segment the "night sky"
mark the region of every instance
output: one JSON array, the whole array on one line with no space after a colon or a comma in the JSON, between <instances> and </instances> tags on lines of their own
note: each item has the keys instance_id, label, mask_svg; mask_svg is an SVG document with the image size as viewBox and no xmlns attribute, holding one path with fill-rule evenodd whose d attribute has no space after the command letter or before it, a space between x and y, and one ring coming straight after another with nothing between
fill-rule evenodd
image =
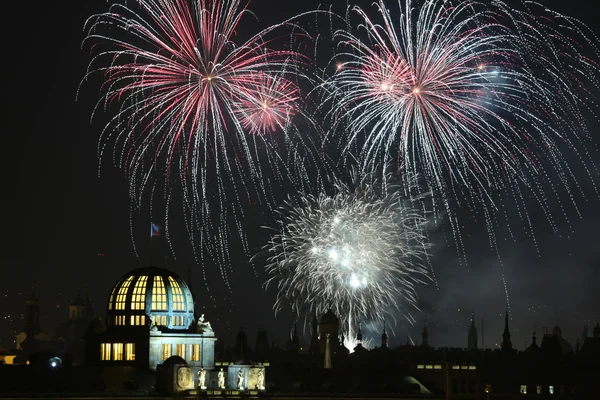
<instances>
[{"instance_id":1,"label":"night sky","mask_svg":"<svg viewBox=\"0 0 600 400\"><path fill-rule=\"evenodd\" d=\"M42 327L50 332L68 316L67 305L77 292L88 286L97 312L104 316L109 292L120 276L132 269L149 263L148 243L140 238L148 236L150 220L149 210L142 210L133 218L138 258L132 245L126 177L106 159L99 177L96 144L107 115L102 115L90 123L91 110L99 97L99 80L85 83L78 101L75 96L90 59L88 49L81 49L84 22L90 15L108 10L108 2L96 0L72 2L16 2L3 27L4 102L3 153L2 238L0 292L0 338L3 347L13 347L9 329L20 329L25 296L34 280L42 305ZM465 347L470 316L475 311L478 326L485 319L485 345L491 346L500 341L504 317L505 297L501 274L505 275L511 304L513 345L521 349L530 339L534 323L540 335L543 327L561 326L565 338L574 345L587 319L594 325L600 316L600 202L589 182L583 190L591 196L580 204L583 218L579 219L567 208L570 223L559 221L560 234L552 233L544 218L533 210L539 253L518 221L510 221L516 234L516 243L505 239L506 232L499 231L502 261L489 248L484 226L464 218L469 266L461 265L453 247L446 246L443 228L433 233L435 244L431 257L438 282L420 288L421 306L427 313L429 340L431 345ZM257 329L267 329L270 337L283 346L292 321L291 315L284 313L275 318L271 309L274 293L260 289L266 275L252 268L241 254L234 255L231 294L215 274L207 283L202 278L202 266L195 264L184 232L174 233L175 261L163 237L154 240L153 264L166 265L187 280L189 264L193 266L193 286L200 312L205 312L220 336L230 343L240 327L244 327L253 341ZM250 7L266 25L317 7L319 1L255 0ZM600 34L596 0L549 1L553 9L579 18ZM406 341L407 334L417 341L426 313L416 313L417 326L398 325L392 346ZM597 136L589 146L596 164L600 165ZM593 121L591 129L600 135L598 123ZM596 182L600 184L600 175L595 171ZM256 251L261 243L251 243ZM366 6L371 2L356 2Z\"/></svg>"}]
</instances>

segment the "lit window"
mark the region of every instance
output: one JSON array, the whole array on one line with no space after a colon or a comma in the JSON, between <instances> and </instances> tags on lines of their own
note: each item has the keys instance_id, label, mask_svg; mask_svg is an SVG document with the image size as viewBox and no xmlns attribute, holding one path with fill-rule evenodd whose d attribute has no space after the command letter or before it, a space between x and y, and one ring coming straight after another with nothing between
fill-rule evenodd
<instances>
[{"instance_id":1,"label":"lit window","mask_svg":"<svg viewBox=\"0 0 600 400\"><path fill-rule=\"evenodd\" d=\"M549 394L554 394L554 386L550 385L549 388Z\"/></svg>"},{"instance_id":2,"label":"lit window","mask_svg":"<svg viewBox=\"0 0 600 400\"><path fill-rule=\"evenodd\" d=\"M101 346L101 360L103 361L107 361L111 359L111 344L109 343L102 343Z\"/></svg>"},{"instance_id":3,"label":"lit window","mask_svg":"<svg viewBox=\"0 0 600 400\"><path fill-rule=\"evenodd\" d=\"M135 359L135 343L127 343L125 346L125 359L128 361L134 361Z\"/></svg>"},{"instance_id":4,"label":"lit window","mask_svg":"<svg viewBox=\"0 0 600 400\"><path fill-rule=\"evenodd\" d=\"M172 319L172 326L184 326L185 318L186 317L180 316L173 316Z\"/></svg>"},{"instance_id":5,"label":"lit window","mask_svg":"<svg viewBox=\"0 0 600 400\"><path fill-rule=\"evenodd\" d=\"M485 393L491 393L491 384L486 384L485 387Z\"/></svg>"},{"instance_id":6,"label":"lit window","mask_svg":"<svg viewBox=\"0 0 600 400\"><path fill-rule=\"evenodd\" d=\"M465 365L463 365L459 368L462 370L467 370L469 367Z\"/></svg>"},{"instance_id":7,"label":"lit window","mask_svg":"<svg viewBox=\"0 0 600 400\"><path fill-rule=\"evenodd\" d=\"M125 309L126 299L127 292L130 284L133 278L133 276L129 276L124 282L119 289L116 300L116 307L114 307L118 310L123 310Z\"/></svg>"},{"instance_id":8,"label":"lit window","mask_svg":"<svg viewBox=\"0 0 600 400\"><path fill-rule=\"evenodd\" d=\"M476 370L476 366L472 365L470 365L468 369L471 370Z\"/></svg>"},{"instance_id":9,"label":"lit window","mask_svg":"<svg viewBox=\"0 0 600 400\"><path fill-rule=\"evenodd\" d=\"M127 318L123 315L117 315L119 316L115 316L115 325L119 326L121 325L125 325L126 319Z\"/></svg>"},{"instance_id":10,"label":"lit window","mask_svg":"<svg viewBox=\"0 0 600 400\"><path fill-rule=\"evenodd\" d=\"M121 343L114 343L113 346L113 360L123 360L123 344Z\"/></svg>"},{"instance_id":11,"label":"lit window","mask_svg":"<svg viewBox=\"0 0 600 400\"><path fill-rule=\"evenodd\" d=\"M145 315L137 315L133 316L134 315L130 316L130 325L137 325L135 326L143 325L141 326L145 325Z\"/></svg>"},{"instance_id":12,"label":"lit window","mask_svg":"<svg viewBox=\"0 0 600 400\"><path fill-rule=\"evenodd\" d=\"M171 344L163 344L162 347L162 359L163 361L167 359L171 356Z\"/></svg>"},{"instance_id":13,"label":"lit window","mask_svg":"<svg viewBox=\"0 0 600 400\"><path fill-rule=\"evenodd\" d=\"M433 365L427 365L426 364L425 369L433 369Z\"/></svg>"},{"instance_id":14,"label":"lit window","mask_svg":"<svg viewBox=\"0 0 600 400\"><path fill-rule=\"evenodd\" d=\"M191 361L200 361L200 345L198 344L193 344L192 347Z\"/></svg>"},{"instance_id":15,"label":"lit window","mask_svg":"<svg viewBox=\"0 0 600 400\"><path fill-rule=\"evenodd\" d=\"M434 369L437 370L441 370L442 366L440 365L434 365Z\"/></svg>"},{"instance_id":16,"label":"lit window","mask_svg":"<svg viewBox=\"0 0 600 400\"><path fill-rule=\"evenodd\" d=\"M178 282L174 280L170 275L168 278L171 285L173 307L173 311L184 311L185 307L184 298L182 290Z\"/></svg>"},{"instance_id":17,"label":"lit window","mask_svg":"<svg viewBox=\"0 0 600 400\"><path fill-rule=\"evenodd\" d=\"M460 368L460 366L458 365L453 365L452 368L454 370L459 370Z\"/></svg>"},{"instance_id":18,"label":"lit window","mask_svg":"<svg viewBox=\"0 0 600 400\"><path fill-rule=\"evenodd\" d=\"M115 296L117 292L117 286L115 286L110 296L109 305L109 310L112 310L113 306L113 302L115 298Z\"/></svg>"},{"instance_id":19,"label":"lit window","mask_svg":"<svg viewBox=\"0 0 600 400\"><path fill-rule=\"evenodd\" d=\"M147 276L141 276L135 284L132 298L132 302L131 306L132 310L145 310L145 303L146 299L145 299Z\"/></svg>"},{"instance_id":20,"label":"lit window","mask_svg":"<svg viewBox=\"0 0 600 400\"><path fill-rule=\"evenodd\" d=\"M520 394L527 394L527 385L521 385L520 388Z\"/></svg>"},{"instance_id":21,"label":"lit window","mask_svg":"<svg viewBox=\"0 0 600 400\"><path fill-rule=\"evenodd\" d=\"M186 345L184 344L177 344L176 347L176 355L181 357L185 359L186 357L185 350L186 352Z\"/></svg>"},{"instance_id":22,"label":"lit window","mask_svg":"<svg viewBox=\"0 0 600 400\"><path fill-rule=\"evenodd\" d=\"M158 315L159 316L153 316L153 320L156 325L165 326L167 325L167 316L163 315L162 316Z\"/></svg>"},{"instance_id":23,"label":"lit window","mask_svg":"<svg viewBox=\"0 0 600 400\"><path fill-rule=\"evenodd\" d=\"M418 366L417 364L417 369L424 369L424 365L423 364L419 364Z\"/></svg>"},{"instance_id":24,"label":"lit window","mask_svg":"<svg viewBox=\"0 0 600 400\"><path fill-rule=\"evenodd\" d=\"M538 395L542 393L542 387L541 385L537 385L536 390L536 391Z\"/></svg>"},{"instance_id":25,"label":"lit window","mask_svg":"<svg viewBox=\"0 0 600 400\"><path fill-rule=\"evenodd\" d=\"M154 282L152 292L152 310L159 311L167 311L167 299L166 292L163 279L159 276L154 276ZM161 325L167 325L165 323Z\"/></svg>"}]
</instances>

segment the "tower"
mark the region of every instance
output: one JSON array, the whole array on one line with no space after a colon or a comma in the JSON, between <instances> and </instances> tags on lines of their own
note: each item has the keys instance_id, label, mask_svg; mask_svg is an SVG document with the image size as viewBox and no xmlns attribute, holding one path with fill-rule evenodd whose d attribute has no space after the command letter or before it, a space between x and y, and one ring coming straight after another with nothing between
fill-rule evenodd
<instances>
[{"instance_id":1,"label":"tower","mask_svg":"<svg viewBox=\"0 0 600 400\"><path fill-rule=\"evenodd\" d=\"M383 348L387 348L388 346L388 336L386 331L385 320L384 322L383 331L381 337L381 347Z\"/></svg>"},{"instance_id":2,"label":"tower","mask_svg":"<svg viewBox=\"0 0 600 400\"><path fill-rule=\"evenodd\" d=\"M477 329L475 325L474 312L472 314L470 327L468 333L468 345L467 349L470 350L476 350L478 345L478 338Z\"/></svg>"},{"instance_id":3,"label":"tower","mask_svg":"<svg viewBox=\"0 0 600 400\"><path fill-rule=\"evenodd\" d=\"M327 369L331 369L332 367L331 354L331 350L330 339L331 335L329 332L325 333L326 338L325 339L325 347L324 364L324 368Z\"/></svg>"},{"instance_id":4,"label":"tower","mask_svg":"<svg viewBox=\"0 0 600 400\"><path fill-rule=\"evenodd\" d=\"M318 329L319 329L320 345L321 351L325 351L326 340L326 336L328 332L330 335L330 346L332 354L336 354L340 348L339 321L338 317L334 313L330 308L321 318Z\"/></svg>"},{"instance_id":5,"label":"tower","mask_svg":"<svg viewBox=\"0 0 600 400\"><path fill-rule=\"evenodd\" d=\"M505 318L505 326L503 334L502 350L504 350L508 351L512 350L512 344L510 338L511 336L509 331L508 322L508 306L506 307Z\"/></svg>"}]
</instances>

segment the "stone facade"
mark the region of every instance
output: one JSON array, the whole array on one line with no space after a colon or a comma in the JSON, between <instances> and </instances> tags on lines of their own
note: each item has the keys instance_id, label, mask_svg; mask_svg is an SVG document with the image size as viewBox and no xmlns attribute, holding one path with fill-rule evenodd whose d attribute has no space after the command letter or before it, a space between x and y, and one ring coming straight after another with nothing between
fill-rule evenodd
<instances>
[{"instance_id":1,"label":"stone facade","mask_svg":"<svg viewBox=\"0 0 600 400\"><path fill-rule=\"evenodd\" d=\"M207 369L207 383L211 372L214 368L214 349L217 338L213 336L208 336L198 333L179 333L155 331L150 331L149 356L149 369L156 370L158 364L161 364L164 360L164 346L170 346L169 355L178 355L184 359L192 369L194 375L194 379L197 380L197 375L201 368ZM195 345L197 345L200 353L199 360L195 361L193 355ZM178 350L177 345L184 345L185 354L178 354Z\"/></svg>"}]
</instances>

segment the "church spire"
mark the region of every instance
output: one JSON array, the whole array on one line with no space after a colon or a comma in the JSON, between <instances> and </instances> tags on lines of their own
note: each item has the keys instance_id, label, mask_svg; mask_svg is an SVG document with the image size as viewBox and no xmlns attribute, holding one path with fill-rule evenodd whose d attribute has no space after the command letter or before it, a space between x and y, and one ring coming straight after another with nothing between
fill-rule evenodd
<instances>
[{"instance_id":1,"label":"church spire","mask_svg":"<svg viewBox=\"0 0 600 400\"><path fill-rule=\"evenodd\" d=\"M512 350L512 344L510 338L511 336L509 331L508 320L509 320L508 315L508 305L506 306L505 317L505 326L503 334L502 350Z\"/></svg>"},{"instance_id":2,"label":"church spire","mask_svg":"<svg viewBox=\"0 0 600 400\"><path fill-rule=\"evenodd\" d=\"M468 333L468 345L467 349L470 350L476 350L478 346L478 338L477 329L475 325L475 321L474 312L472 314L470 327Z\"/></svg>"},{"instance_id":3,"label":"church spire","mask_svg":"<svg viewBox=\"0 0 600 400\"><path fill-rule=\"evenodd\" d=\"M388 336L386 330L386 324L384 319L383 330L381 337L381 347L383 348L387 348L388 346Z\"/></svg>"}]
</instances>

